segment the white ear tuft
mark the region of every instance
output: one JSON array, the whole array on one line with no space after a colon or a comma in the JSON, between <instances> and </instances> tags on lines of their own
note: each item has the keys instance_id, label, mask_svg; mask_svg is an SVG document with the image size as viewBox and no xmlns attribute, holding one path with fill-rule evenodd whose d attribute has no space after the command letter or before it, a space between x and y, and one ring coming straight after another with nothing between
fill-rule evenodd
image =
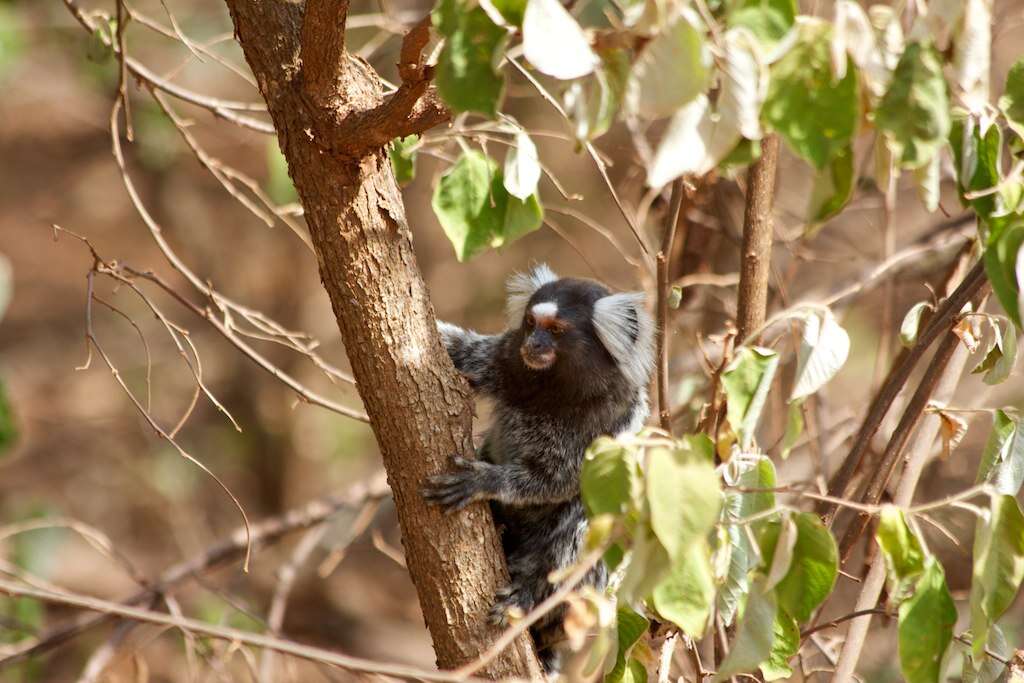
<instances>
[{"instance_id":1,"label":"white ear tuft","mask_svg":"<svg viewBox=\"0 0 1024 683\"><path fill-rule=\"evenodd\" d=\"M616 362L621 372L634 386L645 387L649 381L654 361L654 322L644 307L645 296L641 291L608 295L594 303L593 321L598 337Z\"/></svg>"},{"instance_id":2,"label":"white ear tuft","mask_svg":"<svg viewBox=\"0 0 1024 683\"><path fill-rule=\"evenodd\" d=\"M545 264L539 264L530 271L517 273L511 276L506 283L507 295L506 312L509 327L519 327L524 314L526 306L532 296L539 288L548 283L558 280L558 276Z\"/></svg>"}]
</instances>

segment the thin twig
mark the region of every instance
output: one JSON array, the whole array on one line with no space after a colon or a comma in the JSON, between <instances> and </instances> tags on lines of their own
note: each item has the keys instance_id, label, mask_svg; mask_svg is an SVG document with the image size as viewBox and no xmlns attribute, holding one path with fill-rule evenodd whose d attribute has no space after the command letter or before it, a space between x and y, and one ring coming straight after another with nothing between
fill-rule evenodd
<instances>
[{"instance_id":1,"label":"thin twig","mask_svg":"<svg viewBox=\"0 0 1024 683\"><path fill-rule=\"evenodd\" d=\"M672 183L670 203L661 246L656 258L657 266L657 353L658 371L657 375L659 418L660 428L671 435L671 420L672 412L669 397L669 384L668 353L670 277L671 261L680 218L684 192L683 178L679 178Z\"/></svg>"}]
</instances>

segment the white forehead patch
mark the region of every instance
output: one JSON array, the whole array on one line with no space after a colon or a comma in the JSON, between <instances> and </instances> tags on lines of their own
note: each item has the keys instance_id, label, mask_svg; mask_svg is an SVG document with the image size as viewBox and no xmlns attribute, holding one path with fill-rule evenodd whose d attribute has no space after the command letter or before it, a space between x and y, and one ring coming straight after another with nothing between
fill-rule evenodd
<instances>
[{"instance_id":1,"label":"white forehead patch","mask_svg":"<svg viewBox=\"0 0 1024 683\"><path fill-rule=\"evenodd\" d=\"M552 318L557 317L558 308L556 302L542 302L534 305L531 309L531 311L536 318Z\"/></svg>"}]
</instances>

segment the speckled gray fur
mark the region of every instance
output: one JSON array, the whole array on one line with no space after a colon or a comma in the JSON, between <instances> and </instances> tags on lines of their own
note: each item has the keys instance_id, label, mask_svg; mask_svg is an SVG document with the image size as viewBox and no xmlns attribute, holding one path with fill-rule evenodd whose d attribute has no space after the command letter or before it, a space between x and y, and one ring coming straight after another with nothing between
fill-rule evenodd
<instances>
[{"instance_id":1,"label":"speckled gray fur","mask_svg":"<svg viewBox=\"0 0 1024 683\"><path fill-rule=\"evenodd\" d=\"M476 500L490 500L501 534L512 583L498 593L491 617L495 623L505 624L510 607L526 613L556 590L547 578L551 572L575 563L588 528L579 490L579 476L585 450L596 437L638 431L648 416L647 384L653 355L653 323L642 307L642 296L611 295L602 285L587 281L558 278L544 265L531 273L510 278L509 314L519 318L501 335L482 335L441 321L438 328L453 362L477 393L495 401L493 423L474 461L456 456L454 471L431 478L423 492L429 500L454 511ZM519 354L530 329L523 316L528 306L547 301L557 302L559 315L572 323L571 332L557 340L557 361L549 370L529 370ZM531 629L546 669L558 667L557 643L562 640L563 608L549 614ZM601 589L606 583L606 569L602 562L590 572L584 581ZM614 331L614 348L606 348L610 325L624 326ZM605 316L595 326L594 309Z\"/></svg>"}]
</instances>

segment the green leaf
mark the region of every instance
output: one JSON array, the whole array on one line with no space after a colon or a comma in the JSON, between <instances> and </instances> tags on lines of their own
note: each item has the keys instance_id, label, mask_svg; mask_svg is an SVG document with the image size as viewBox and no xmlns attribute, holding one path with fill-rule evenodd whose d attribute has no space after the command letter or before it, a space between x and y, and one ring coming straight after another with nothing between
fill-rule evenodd
<instances>
[{"instance_id":1,"label":"green leaf","mask_svg":"<svg viewBox=\"0 0 1024 683\"><path fill-rule=\"evenodd\" d=\"M1024 58L1020 58L1014 63L1008 74L1003 95L999 100L999 106L1006 117L1009 125L1019 137L1024 138Z\"/></svg>"},{"instance_id":2,"label":"green leaf","mask_svg":"<svg viewBox=\"0 0 1024 683\"><path fill-rule=\"evenodd\" d=\"M728 491L725 496L722 514L729 561L725 581L718 594L718 610L727 625L731 624L736 611L749 589L749 571L758 563L759 557L744 528L735 523L740 520L775 508L775 493L768 491L743 493ZM764 456L757 456L752 460L740 455L732 459L725 470L725 477L730 486L752 489L770 489L776 487L776 472L771 460ZM755 534L770 522L754 522Z\"/></svg>"},{"instance_id":3,"label":"green leaf","mask_svg":"<svg viewBox=\"0 0 1024 683\"><path fill-rule=\"evenodd\" d=\"M727 418L739 437L741 449L747 450L752 445L758 421L770 388L779 360L778 354L773 351L757 347L741 347L722 375L722 382L727 398Z\"/></svg>"},{"instance_id":4,"label":"green leaf","mask_svg":"<svg viewBox=\"0 0 1024 683\"><path fill-rule=\"evenodd\" d=\"M686 452L660 447L648 450L646 475L647 497L650 509L651 527L674 562L680 561L683 554L689 551L692 544L705 537L717 521L721 502L718 476L711 464L686 456Z\"/></svg>"},{"instance_id":5,"label":"green leaf","mask_svg":"<svg viewBox=\"0 0 1024 683\"><path fill-rule=\"evenodd\" d=\"M636 59L627 84L626 105L632 113L653 119L669 116L707 90L710 80L711 53L705 43L700 20L689 8L684 8L672 23L650 41Z\"/></svg>"},{"instance_id":6,"label":"green leaf","mask_svg":"<svg viewBox=\"0 0 1024 683\"><path fill-rule=\"evenodd\" d=\"M793 516L798 530L797 540L793 550L793 558L789 571L775 588L780 606L800 623L806 622L831 591L838 575L838 552L834 538L814 513L800 513Z\"/></svg>"},{"instance_id":7,"label":"green leaf","mask_svg":"<svg viewBox=\"0 0 1024 683\"><path fill-rule=\"evenodd\" d=\"M747 166L760 158L761 154L761 145L760 141L749 140L744 138L740 140L728 155L719 163L719 167L724 170L728 171L733 169Z\"/></svg>"},{"instance_id":8,"label":"green leaf","mask_svg":"<svg viewBox=\"0 0 1024 683\"><path fill-rule=\"evenodd\" d=\"M827 23L820 21L810 21L799 27L799 40L772 68L770 87L763 111L764 118L786 141L793 150L820 170L825 168L836 156L849 147L861 117L858 75L856 68L848 68L846 75L837 82L833 81L830 47L831 32Z\"/></svg>"},{"instance_id":9,"label":"green leaf","mask_svg":"<svg viewBox=\"0 0 1024 683\"><path fill-rule=\"evenodd\" d=\"M566 92L565 99L566 108L575 124L575 135L580 140L592 140L604 134L611 127L622 104L630 69L630 56L624 49L607 49L599 52L602 62L601 66L596 70L593 78L573 83Z\"/></svg>"},{"instance_id":10,"label":"green leaf","mask_svg":"<svg viewBox=\"0 0 1024 683\"><path fill-rule=\"evenodd\" d=\"M18 431L15 422L13 411L4 382L0 379L0 456L3 456L13 445L17 439L18 435Z\"/></svg>"},{"instance_id":11,"label":"green leaf","mask_svg":"<svg viewBox=\"0 0 1024 683\"><path fill-rule=\"evenodd\" d=\"M603 436L597 440L587 449L580 474L581 497L590 518L603 514L621 515L633 504L635 487L640 485L635 456L630 450L613 439Z\"/></svg>"},{"instance_id":12,"label":"green leaf","mask_svg":"<svg viewBox=\"0 0 1024 683\"><path fill-rule=\"evenodd\" d=\"M789 403L787 414L787 422L781 446L780 456L783 460L787 459L792 449L796 444L804 429L803 400L796 400Z\"/></svg>"},{"instance_id":13,"label":"green leaf","mask_svg":"<svg viewBox=\"0 0 1024 683\"><path fill-rule=\"evenodd\" d=\"M616 660L614 668L605 675L604 683L617 683L621 681L636 680L631 678L629 654L633 647L647 630L650 624L648 619L625 606L620 606L617 611L617 641L618 647Z\"/></svg>"},{"instance_id":14,"label":"green leaf","mask_svg":"<svg viewBox=\"0 0 1024 683\"><path fill-rule=\"evenodd\" d=\"M1024 430L1019 420L1012 418L1002 410L997 410L993 417L993 428L983 452L976 483L986 482L992 485L999 494L1016 495L1024 481Z\"/></svg>"},{"instance_id":15,"label":"green leaf","mask_svg":"<svg viewBox=\"0 0 1024 683\"><path fill-rule=\"evenodd\" d=\"M438 60L434 81L443 100L455 112L473 111L494 119L505 90L505 77L495 68L504 52L507 36L506 30L495 24L480 6L472 6L469 0L440 0L432 15L433 24L446 39Z\"/></svg>"},{"instance_id":16,"label":"green leaf","mask_svg":"<svg viewBox=\"0 0 1024 683\"><path fill-rule=\"evenodd\" d=\"M985 653L980 657L980 661L974 660L970 647L964 649L963 655L962 676L963 683L995 683L1002 680L1006 667L1004 663ZM994 624L990 629L986 651L990 651L1005 660L1011 659L1014 653L1001 629Z\"/></svg>"},{"instance_id":17,"label":"green leaf","mask_svg":"<svg viewBox=\"0 0 1024 683\"><path fill-rule=\"evenodd\" d=\"M1003 614L1013 602L1024 578L1024 517L1016 500L1012 495L994 496L987 520L979 520L973 548L973 568L970 599L971 613L972 651L976 660L981 656L988 638L988 630Z\"/></svg>"},{"instance_id":18,"label":"green leaf","mask_svg":"<svg viewBox=\"0 0 1024 683\"><path fill-rule=\"evenodd\" d=\"M600 63L600 59L591 48L588 39L577 21L558 0L528 0L522 27L524 56L540 72L561 80L569 80L582 77L592 72Z\"/></svg>"},{"instance_id":19,"label":"green leaf","mask_svg":"<svg viewBox=\"0 0 1024 683\"><path fill-rule=\"evenodd\" d=\"M635 658L630 658L628 662L627 670L622 683L647 683L647 672L646 668L642 662Z\"/></svg>"},{"instance_id":20,"label":"green leaf","mask_svg":"<svg viewBox=\"0 0 1024 683\"><path fill-rule=\"evenodd\" d=\"M628 604L635 600L646 599L671 569L672 561L667 551L658 539L642 527L633 535L633 544L629 557L629 563L618 590L617 597L621 604Z\"/></svg>"},{"instance_id":21,"label":"green leaf","mask_svg":"<svg viewBox=\"0 0 1024 683\"><path fill-rule=\"evenodd\" d=\"M1018 328L1022 325L1019 301L1020 288L1017 280L1016 269L1019 253L1024 242L1024 219L1017 219L1007 227L991 233L983 257L986 272L999 301L1008 316Z\"/></svg>"},{"instance_id":22,"label":"green leaf","mask_svg":"<svg viewBox=\"0 0 1024 683\"><path fill-rule=\"evenodd\" d=\"M922 318L926 311L931 311L934 307L928 302L919 302L913 305L902 321L899 333L899 338L902 345L907 348L911 348L916 344L918 335L920 331Z\"/></svg>"},{"instance_id":23,"label":"green leaf","mask_svg":"<svg viewBox=\"0 0 1024 683\"><path fill-rule=\"evenodd\" d=\"M914 583L924 570L925 555L918 539L907 525L901 510L894 506L888 505L883 508L879 521L876 538L886 563L889 598L890 603L899 603L908 596Z\"/></svg>"},{"instance_id":24,"label":"green leaf","mask_svg":"<svg viewBox=\"0 0 1024 683\"><path fill-rule=\"evenodd\" d=\"M1017 340L1016 331L1012 324L1008 324L1004 334L997 323L993 322L992 327L992 338L981 362L972 370L972 374L979 374L984 373L983 381L989 385L996 385L1006 380L1009 376L1016 362L1017 348Z\"/></svg>"},{"instance_id":25,"label":"green leaf","mask_svg":"<svg viewBox=\"0 0 1024 683\"><path fill-rule=\"evenodd\" d=\"M999 184L1000 176L1002 145L1002 133L998 125L990 125L983 133L977 117L956 118L951 128L950 141L954 154L959 194L963 205L973 207L982 219L988 221L993 216L1002 212L1004 208L1001 204L999 193L987 193L969 200L965 196L966 192L986 190Z\"/></svg>"},{"instance_id":26,"label":"green leaf","mask_svg":"<svg viewBox=\"0 0 1024 683\"><path fill-rule=\"evenodd\" d=\"M888 90L880 102L875 114L876 126L890 136L890 145L904 168L918 168L929 162L950 134L951 124L947 89L942 70L942 60L934 48L918 43L909 43L898 63Z\"/></svg>"},{"instance_id":27,"label":"green leaf","mask_svg":"<svg viewBox=\"0 0 1024 683\"><path fill-rule=\"evenodd\" d=\"M813 186L808 214L812 223L822 223L839 214L852 197L855 184L856 175L854 167L854 156L852 148L847 147L838 151L821 174L817 175Z\"/></svg>"},{"instance_id":28,"label":"green leaf","mask_svg":"<svg viewBox=\"0 0 1024 683\"><path fill-rule=\"evenodd\" d=\"M775 638L774 627L778 610L778 605L774 592L764 589L763 581L757 581L752 587L742 619L735 639L728 655L723 661L712 681L714 683L725 680L740 673L751 673L770 658Z\"/></svg>"},{"instance_id":29,"label":"green leaf","mask_svg":"<svg viewBox=\"0 0 1024 683\"><path fill-rule=\"evenodd\" d=\"M791 401L802 399L816 392L836 374L845 362L849 354L850 342L848 334L838 323L831 311L827 310L821 312L816 311L805 316L802 337L794 383L790 398Z\"/></svg>"},{"instance_id":30,"label":"green leaf","mask_svg":"<svg viewBox=\"0 0 1024 683\"><path fill-rule=\"evenodd\" d=\"M783 611L778 610L773 628L774 636L769 658L759 666L765 681L771 681L791 678L793 671L787 662L798 653L800 642L800 629L795 620Z\"/></svg>"},{"instance_id":31,"label":"green leaf","mask_svg":"<svg viewBox=\"0 0 1024 683\"><path fill-rule=\"evenodd\" d=\"M432 206L460 261L465 261L489 247L498 247L540 227L544 216L536 195L531 196L524 202L509 195L503 184L503 175L494 160L477 151L467 151L441 178L433 195Z\"/></svg>"},{"instance_id":32,"label":"green leaf","mask_svg":"<svg viewBox=\"0 0 1024 683\"><path fill-rule=\"evenodd\" d=\"M266 152L266 159L268 175L267 193L276 204L285 204L294 202L298 200L298 196L289 174L286 160L279 147L276 137L272 137L267 139Z\"/></svg>"},{"instance_id":33,"label":"green leaf","mask_svg":"<svg viewBox=\"0 0 1024 683\"><path fill-rule=\"evenodd\" d=\"M789 31L795 22L796 10L796 4L791 0L745 0L735 4L735 8L728 14L727 21L729 27L744 27L751 31L769 49L775 46Z\"/></svg>"},{"instance_id":34,"label":"green leaf","mask_svg":"<svg viewBox=\"0 0 1024 683\"><path fill-rule=\"evenodd\" d=\"M899 652L901 671L907 683L936 683L940 682L941 664L945 652L951 641L957 616L956 609L946 583L942 567L935 558L929 557L912 597L903 602L899 607L898 626Z\"/></svg>"},{"instance_id":35,"label":"green leaf","mask_svg":"<svg viewBox=\"0 0 1024 683\"><path fill-rule=\"evenodd\" d=\"M6 75L12 71L25 52L26 43L25 38L28 33L28 27L22 24L20 20L20 14L13 6L3 3L0 7L0 83Z\"/></svg>"},{"instance_id":36,"label":"green leaf","mask_svg":"<svg viewBox=\"0 0 1024 683\"><path fill-rule=\"evenodd\" d=\"M653 606L661 616L677 625L690 637L699 639L703 636L715 598L715 588L710 561L710 551L705 540L701 540L691 546L674 565L668 576L655 587L652 596Z\"/></svg>"},{"instance_id":37,"label":"green leaf","mask_svg":"<svg viewBox=\"0 0 1024 683\"><path fill-rule=\"evenodd\" d=\"M416 152L413 148L419 141L419 136L414 134L403 138L397 138L393 140L388 149L389 156L397 182L401 185L405 185L413 181L415 177L415 168Z\"/></svg>"},{"instance_id":38,"label":"green leaf","mask_svg":"<svg viewBox=\"0 0 1024 683\"><path fill-rule=\"evenodd\" d=\"M491 4L499 13L505 22L513 26L520 27L522 24L527 4L526 0L491 0Z\"/></svg>"}]
</instances>

